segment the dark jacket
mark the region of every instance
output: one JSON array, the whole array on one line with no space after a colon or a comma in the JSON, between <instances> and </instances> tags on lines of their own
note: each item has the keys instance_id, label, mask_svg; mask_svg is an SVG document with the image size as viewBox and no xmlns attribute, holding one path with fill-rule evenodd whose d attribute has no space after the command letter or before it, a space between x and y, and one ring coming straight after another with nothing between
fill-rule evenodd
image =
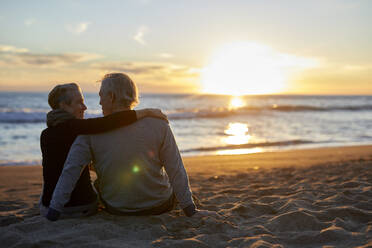
<instances>
[{"instance_id":1,"label":"dark jacket","mask_svg":"<svg viewBox=\"0 0 372 248\"><path fill-rule=\"evenodd\" d=\"M48 127L41 134L40 142L42 154L43 178L44 182L42 198L42 204L48 208L57 183L62 171L63 167L71 146L78 135L95 134L108 131L127 125L134 123L137 120L135 111L131 110L132 111L124 111L115 113L106 117L86 119L71 119L60 121L54 126L48 121ZM89 204L96 200L96 194L91 186L91 182L89 168L85 167L73 191L69 201L64 207L69 207Z\"/></svg>"}]
</instances>

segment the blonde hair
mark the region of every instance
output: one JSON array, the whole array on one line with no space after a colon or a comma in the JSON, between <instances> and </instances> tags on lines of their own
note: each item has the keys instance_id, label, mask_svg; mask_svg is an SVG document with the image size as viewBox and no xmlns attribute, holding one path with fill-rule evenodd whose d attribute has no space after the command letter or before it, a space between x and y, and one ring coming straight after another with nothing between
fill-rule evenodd
<instances>
[{"instance_id":1,"label":"blonde hair","mask_svg":"<svg viewBox=\"0 0 372 248\"><path fill-rule=\"evenodd\" d=\"M60 104L61 102L65 102L66 104L70 104L74 96L74 93L77 91L81 92L81 90L79 86L75 83L69 83L67 84L61 84L54 87L50 92L48 96L48 102L50 106L53 110L60 108Z\"/></svg>"},{"instance_id":2,"label":"blonde hair","mask_svg":"<svg viewBox=\"0 0 372 248\"><path fill-rule=\"evenodd\" d=\"M103 94L107 94L112 93L115 97L115 101L117 105L132 108L139 103L138 94L138 90L136 85L130 78L130 77L123 73L109 73L104 76L102 80L102 88Z\"/></svg>"}]
</instances>

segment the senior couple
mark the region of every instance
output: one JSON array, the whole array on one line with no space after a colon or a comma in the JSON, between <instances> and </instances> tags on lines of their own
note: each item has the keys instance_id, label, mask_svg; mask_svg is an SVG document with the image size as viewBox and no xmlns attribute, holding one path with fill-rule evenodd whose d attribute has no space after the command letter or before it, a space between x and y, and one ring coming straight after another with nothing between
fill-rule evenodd
<instances>
[{"instance_id":1,"label":"senior couple","mask_svg":"<svg viewBox=\"0 0 372 248\"><path fill-rule=\"evenodd\" d=\"M43 189L39 204L41 214L50 220L54 221L61 218L88 216L97 212L99 200L103 205L106 212L117 215L155 215L167 212L175 208L178 204L186 216L198 217L217 214L213 211L199 210L195 207L187 175L175 140L165 115L158 109L131 110L138 102L138 91L134 82L126 75L122 73L112 73L104 76L102 80L99 95L104 117L88 119L84 119L84 112L86 108L81 90L77 84L68 84L58 85L49 93L48 102L52 109L47 116L47 128L42 132L40 141L43 159ZM92 187L89 169L89 163L97 174L97 180Z\"/></svg>"}]
</instances>

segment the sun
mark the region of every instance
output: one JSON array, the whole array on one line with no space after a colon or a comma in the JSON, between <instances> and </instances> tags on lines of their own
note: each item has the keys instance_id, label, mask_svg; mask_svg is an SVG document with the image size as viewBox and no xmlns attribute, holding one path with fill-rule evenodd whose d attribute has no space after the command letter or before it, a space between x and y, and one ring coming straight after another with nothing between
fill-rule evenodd
<instances>
[{"instance_id":1,"label":"sun","mask_svg":"<svg viewBox=\"0 0 372 248\"><path fill-rule=\"evenodd\" d=\"M285 88L285 73L282 68L283 57L278 53L269 47L255 43L247 42L230 43L224 46L213 56L209 65L202 70L202 89L203 93L214 94L240 95L257 94L263 94L278 93Z\"/></svg>"}]
</instances>

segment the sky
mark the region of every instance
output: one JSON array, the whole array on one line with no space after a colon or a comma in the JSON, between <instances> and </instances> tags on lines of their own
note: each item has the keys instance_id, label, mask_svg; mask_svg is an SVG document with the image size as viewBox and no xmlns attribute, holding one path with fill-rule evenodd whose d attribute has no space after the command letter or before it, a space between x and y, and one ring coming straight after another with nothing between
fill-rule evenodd
<instances>
[{"instance_id":1,"label":"sky","mask_svg":"<svg viewBox=\"0 0 372 248\"><path fill-rule=\"evenodd\" d=\"M194 93L261 94L269 93L292 94L372 94L372 0L322 0L318 1L284 0L246 0L242 1L198 0L179 1L163 0L80 1L76 0L54 1L15 1L1 0L0 5L0 91L50 91L54 85L61 83L78 82L84 91L98 92L99 81L107 72L125 72L137 83L141 93Z\"/></svg>"}]
</instances>

